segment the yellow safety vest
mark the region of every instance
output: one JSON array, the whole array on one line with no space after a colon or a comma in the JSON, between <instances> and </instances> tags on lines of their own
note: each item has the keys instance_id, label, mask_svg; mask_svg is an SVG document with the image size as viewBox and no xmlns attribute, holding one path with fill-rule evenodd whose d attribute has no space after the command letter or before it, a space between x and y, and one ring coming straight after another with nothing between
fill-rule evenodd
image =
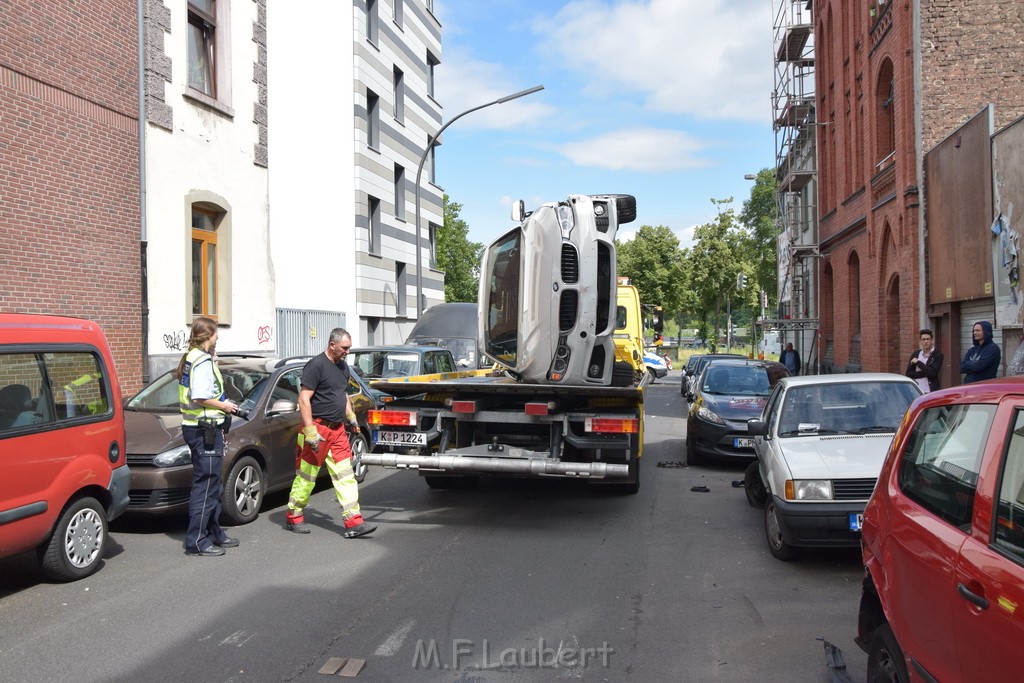
<instances>
[{"instance_id":1,"label":"yellow safety vest","mask_svg":"<svg viewBox=\"0 0 1024 683\"><path fill-rule=\"evenodd\" d=\"M200 348L192 348L187 353L178 389L180 411L183 416L182 425L197 426L199 417L206 417L222 422L225 417L225 413L219 409L204 406L192 401L190 382L192 369L201 363L207 361L211 362L215 381L215 386L218 400L224 400L224 385L222 376L217 365L213 360L211 356Z\"/></svg>"}]
</instances>

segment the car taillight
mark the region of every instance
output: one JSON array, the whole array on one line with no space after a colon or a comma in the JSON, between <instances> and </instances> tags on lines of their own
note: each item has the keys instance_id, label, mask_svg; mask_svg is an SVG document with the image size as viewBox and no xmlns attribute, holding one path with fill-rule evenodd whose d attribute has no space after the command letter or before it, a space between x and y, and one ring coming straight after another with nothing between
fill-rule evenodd
<instances>
[{"instance_id":1,"label":"car taillight","mask_svg":"<svg viewBox=\"0 0 1024 683\"><path fill-rule=\"evenodd\" d=\"M367 420L369 425L402 426L416 426L417 422L417 411L381 410L370 410L367 414Z\"/></svg>"},{"instance_id":2,"label":"car taillight","mask_svg":"<svg viewBox=\"0 0 1024 683\"><path fill-rule=\"evenodd\" d=\"M638 433L639 429L639 421L635 418L585 418L585 431L596 433Z\"/></svg>"}]
</instances>

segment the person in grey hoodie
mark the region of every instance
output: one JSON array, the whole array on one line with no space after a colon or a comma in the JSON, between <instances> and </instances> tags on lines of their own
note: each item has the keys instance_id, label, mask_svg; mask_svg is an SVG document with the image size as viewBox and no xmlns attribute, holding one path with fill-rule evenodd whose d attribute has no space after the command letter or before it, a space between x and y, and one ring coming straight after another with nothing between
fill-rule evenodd
<instances>
[{"instance_id":1,"label":"person in grey hoodie","mask_svg":"<svg viewBox=\"0 0 1024 683\"><path fill-rule=\"evenodd\" d=\"M993 329L991 323L985 320L975 323L973 330L973 347L967 351L960 365L960 372L965 375L964 384L995 378L1000 364L1001 354L999 347L993 340Z\"/></svg>"}]
</instances>

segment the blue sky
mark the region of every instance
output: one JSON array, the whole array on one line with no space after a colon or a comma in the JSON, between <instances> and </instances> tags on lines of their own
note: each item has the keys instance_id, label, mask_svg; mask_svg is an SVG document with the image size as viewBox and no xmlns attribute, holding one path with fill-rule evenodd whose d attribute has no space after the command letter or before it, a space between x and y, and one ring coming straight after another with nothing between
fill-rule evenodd
<instances>
[{"instance_id":1,"label":"blue sky","mask_svg":"<svg viewBox=\"0 0 1024 683\"><path fill-rule=\"evenodd\" d=\"M733 196L738 211L752 186L743 176L774 165L771 96L773 77L772 0L434 0L435 13L442 25L442 62L436 70L436 93L443 108L443 122L472 107L542 83L546 90L466 115L445 131L436 158L437 181L454 201L463 205L461 216L470 225L469 239L487 244L514 226L508 216L512 200L525 199L528 208L576 193L627 193L637 196L638 220L620 230L620 238L631 236L640 225L666 225L675 231L684 247L692 243L693 227L711 221L717 212L710 199Z\"/></svg>"}]
</instances>

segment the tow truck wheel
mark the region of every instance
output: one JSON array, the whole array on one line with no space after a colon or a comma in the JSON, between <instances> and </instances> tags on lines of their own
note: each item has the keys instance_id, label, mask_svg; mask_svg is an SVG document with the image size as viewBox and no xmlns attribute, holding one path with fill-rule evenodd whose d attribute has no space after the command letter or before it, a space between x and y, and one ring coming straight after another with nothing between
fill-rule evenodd
<instances>
[{"instance_id":1,"label":"tow truck wheel","mask_svg":"<svg viewBox=\"0 0 1024 683\"><path fill-rule=\"evenodd\" d=\"M424 475L424 479L429 487L435 489L466 489L473 488L479 485L479 476L461 476L439 475Z\"/></svg>"}]
</instances>

